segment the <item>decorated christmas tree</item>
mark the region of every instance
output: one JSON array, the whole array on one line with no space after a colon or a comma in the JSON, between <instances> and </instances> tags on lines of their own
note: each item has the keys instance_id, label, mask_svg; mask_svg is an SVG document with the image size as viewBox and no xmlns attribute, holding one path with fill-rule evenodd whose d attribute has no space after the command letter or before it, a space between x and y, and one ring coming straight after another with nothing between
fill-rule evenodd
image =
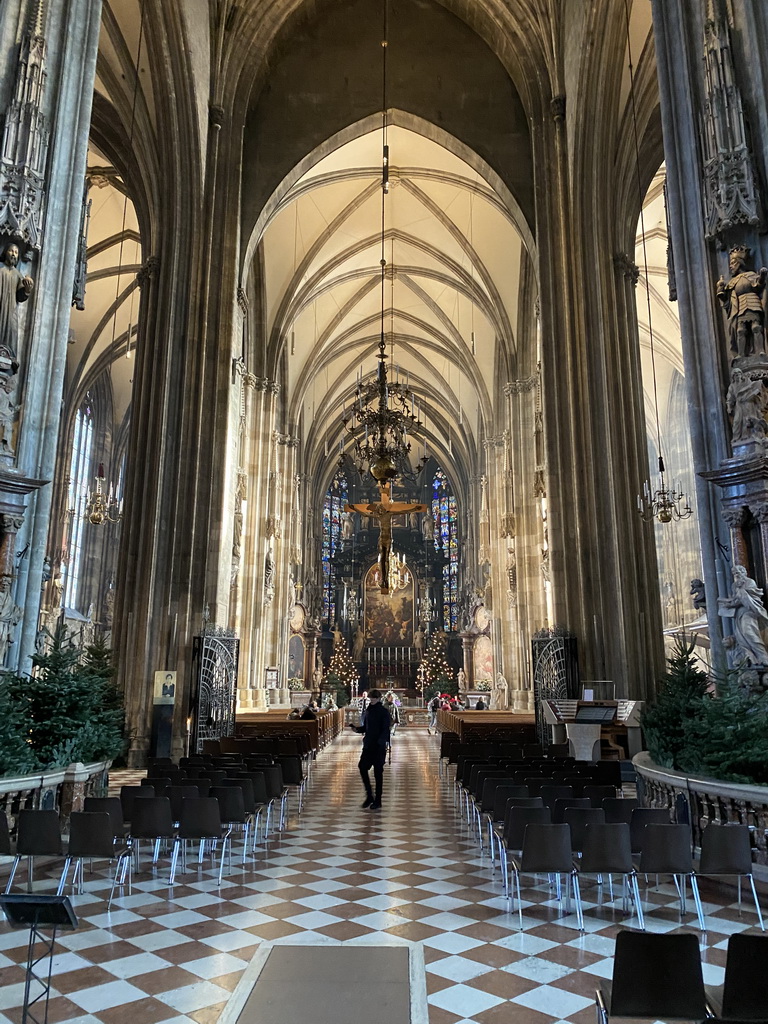
<instances>
[{"instance_id":1,"label":"decorated christmas tree","mask_svg":"<svg viewBox=\"0 0 768 1024\"><path fill-rule=\"evenodd\" d=\"M325 680L324 689L337 692L337 700L340 706L347 703L352 691L353 684L358 674L351 657L347 643L343 639L336 642ZM342 695L348 698L342 702Z\"/></svg>"},{"instance_id":2,"label":"decorated christmas tree","mask_svg":"<svg viewBox=\"0 0 768 1024\"><path fill-rule=\"evenodd\" d=\"M445 656L445 649L446 635L441 631L437 631L430 636L422 662L425 682L425 697L429 700L436 692L456 692L456 683Z\"/></svg>"}]
</instances>

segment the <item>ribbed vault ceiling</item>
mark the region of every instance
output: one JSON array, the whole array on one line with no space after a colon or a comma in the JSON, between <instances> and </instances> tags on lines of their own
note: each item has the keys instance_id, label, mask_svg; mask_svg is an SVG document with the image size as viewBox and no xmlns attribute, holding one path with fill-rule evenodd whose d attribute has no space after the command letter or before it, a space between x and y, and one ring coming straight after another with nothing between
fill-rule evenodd
<instances>
[{"instance_id":1,"label":"ribbed vault ceiling","mask_svg":"<svg viewBox=\"0 0 768 1024\"><path fill-rule=\"evenodd\" d=\"M447 446L446 425L450 423L450 445L459 440L471 450L491 421L496 375L514 359L522 241L500 197L468 164L436 143L405 128L389 128L391 188L385 202L384 249L388 272L384 292L384 326L392 363L426 404L432 446ZM266 229L262 240L267 328L271 345L283 352L290 422L303 425L306 440L317 446L337 448L341 432L339 416L360 372L373 373L381 323L381 131L374 131L343 146L321 160L289 190Z\"/></svg>"}]
</instances>

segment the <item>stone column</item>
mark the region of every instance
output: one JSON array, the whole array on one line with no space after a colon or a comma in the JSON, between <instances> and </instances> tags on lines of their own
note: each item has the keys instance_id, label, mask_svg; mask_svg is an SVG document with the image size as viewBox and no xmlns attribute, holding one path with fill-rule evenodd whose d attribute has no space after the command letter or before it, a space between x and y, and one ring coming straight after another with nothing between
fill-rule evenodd
<instances>
[{"instance_id":1,"label":"stone column","mask_svg":"<svg viewBox=\"0 0 768 1024\"><path fill-rule=\"evenodd\" d=\"M744 506L723 509L722 516L730 531L731 548L733 553L734 563L746 567L751 576L754 570L749 564L749 558L747 546L742 527L744 523L746 510ZM761 526L761 534L763 529Z\"/></svg>"},{"instance_id":2,"label":"stone column","mask_svg":"<svg viewBox=\"0 0 768 1024\"><path fill-rule=\"evenodd\" d=\"M17 535L24 522L24 516L0 512L0 529L2 533L2 540L0 540L0 577L14 578Z\"/></svg>"},{"instance_id":3,"label":"stone column","mask_svg":"<svg viewBox=\"0 0 768 1024\"><path fill-rule=\"evenodd\" d=\"M24 609L19 644L15 646L14 667L27 670L37 634L43 568L50 518L51 488L42 486L53 477L55 461L86 165L87 148L100 26L101 0L30 0L4 5L0 17L2 35L19 24L29 26L47 76L39 77L33 91L39 106L31 130L47 132L47 157L37 220L23 224L23 240L34 255L29 269L36 285L27 306L24 337L19 339L22 385L20 403L23 409L17 442L15 467L3 470L0 495L15 501L20 481L36 482L25 491L32 497L17 543L29 547L17 580L15 602ZM24 70L18 62L11 62L5 67L8 78ZM4 79L4 95L9 98L8 80Z\"/></svg>"},{"instance_id":4,"label":"stone column","mask_svg":"<svg viewBox=\"0 0 768 1024\"><path fill-rule=\"evenodd\" d=\"M761 570L764 575L768 569L768 502L762 502L751 505L751 510L754 517L760 526L760 530L762 565Z\"/></svg>"}]
</instances>

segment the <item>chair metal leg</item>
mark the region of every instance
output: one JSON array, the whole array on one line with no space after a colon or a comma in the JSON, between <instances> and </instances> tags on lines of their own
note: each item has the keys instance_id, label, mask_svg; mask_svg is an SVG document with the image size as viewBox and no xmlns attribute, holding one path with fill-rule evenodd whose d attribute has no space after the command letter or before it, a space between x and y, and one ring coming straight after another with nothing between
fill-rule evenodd
<instances>
[{"instance_id":1,"label":"chair metal leg","mask_svg":"<svg viewBox=\"0 0 768 1024\"><path fill-rule=\"evenodd\" d=\"M706 925L700 898L697 879L694 873L691 873L689 877L694 901L697 913L700 928L702 932L706 931ZM684 885L684 878L683 880L683 887Z\"/></svg>"},{"instance_id":2,"label":"chair metal leg","mask_svg":"<svg viewBox=\"0 0 768 1024\"><path fill-rule=\"evenodd\" d=\"M573 871L571 875L573 886L574 898L576 906L577 918L578 925L581 932L584 932L584 927L583 912L581 900L580 886L577 872Z\"/></svg>"},{"instance_id":3,"label":"chair metal leg","mask_svg":"<svg viewBox=\"0 0 768 1024\"><path fill-rule=\"evenodd\" d=\"M228 832L225 836L222 841L221 855L218 878L218 885L221 885L225 859L228 843L231 847L231 833ZM230 850L230 867L231 865L231 849Z\"/></svg>"},{"instance_id":4,"label":"chair metal leg","mask_svg":"<svg viewBox=\"0 0 768 1024\"><path fill-rule=\"evenodd\" d=\"M765 931L765 927L761 911L758 900L753 876L750 872L748 876L752 892L759 923L761 930Z\"/></svg>"},{"instance_id":5,"label":"chair metal leg","mask_svg":"<svg viewBox=\"0 0 768 1024\"><path fill-rule=\"evenodd\" d=\"M643 913L640 896L637 873L634 872L629 876L634 898L636 913L641 930L645 931L645 927Z\"/></svg>"},{"instance_id":6,"label":"chair metal leg","mask_svg":"<svg viewBox=\"0 0 768 1024\"><path fill-rule=\"evenodd\" d=\"M177 837L174 841L173 849L171 857L171 862L169 882L170 886L174 884L175 875L179 852L179 846L184 841Z\"/></svg>"},{"instance_id":7,"label":"chair metal leg","mask_svg":"<svg viewBox=\"0 0 768 1024\"><path fill-rule=\"evenodd\" d=\"M264 830L264 826L266 819L266 814L262 819L262 816L265 808L261 807L256 812L256 818L254 819L253 840L253 852L256 853L256 846L259 840L259 823L261 820L261 835L262 839L267 839Z\"/></svg>"},{"instance_id":8,"label":"chair metal leg","mask_svg":"<svg viewBox=\"0 0 768 1024\"><path fill-rule=\"evenodd\" d=\"M517 894L518 911L520 930L523 931L523 918L521 892L520 873L516 869L514 874Z\"/></svg>"},{"instance_id":9,"label":"chair metal leg","mask_svg":"<svg viewBox=\"0 0 768 1024\"><path fill-rule=\"evenodd\" d=\"M65 887L68 874L73 858L69 856L65 859L65 863L62 872L57 890L57 895L61 895ZM73 880L73 892L74 890L74 883L77 877L77 866L75 869L75 874Z\"/></svg>"},{"instance_id":10,"label":"chair metal leg","mask_svg":"<svg viewBox=\"0 0 768 1024\"><path fill-rule=\"evenodd\" d=\"M17 855L14 859L11 869L10 875L5 889L5 894L9 893L13 884L14 879L21 857Z\"/></svg>"}]
</instances>

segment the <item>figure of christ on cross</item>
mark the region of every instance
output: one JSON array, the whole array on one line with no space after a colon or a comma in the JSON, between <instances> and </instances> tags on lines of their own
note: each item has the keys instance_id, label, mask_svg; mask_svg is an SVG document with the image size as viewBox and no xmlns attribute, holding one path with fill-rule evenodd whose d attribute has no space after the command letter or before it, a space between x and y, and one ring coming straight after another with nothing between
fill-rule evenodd
<instances>
[{"instance_id":1,"label":"figure of christ on cross","mask_svg":"<svg viewBox=\"0 0 768 1024\"><path fill-rule=\"evenodd\" d=\"M393 516L417 512L427 512L427 506L419 503L395 502L391 500L390 490L391 485L388 481L379 483L380 501L366 504L345 504L345 512L358 512L362 515L379 520L380 527L379 550L378 561L381 573L380 593L389 594L389 562L392 545L392 520Z\"/></svg>"}]
</instances>

